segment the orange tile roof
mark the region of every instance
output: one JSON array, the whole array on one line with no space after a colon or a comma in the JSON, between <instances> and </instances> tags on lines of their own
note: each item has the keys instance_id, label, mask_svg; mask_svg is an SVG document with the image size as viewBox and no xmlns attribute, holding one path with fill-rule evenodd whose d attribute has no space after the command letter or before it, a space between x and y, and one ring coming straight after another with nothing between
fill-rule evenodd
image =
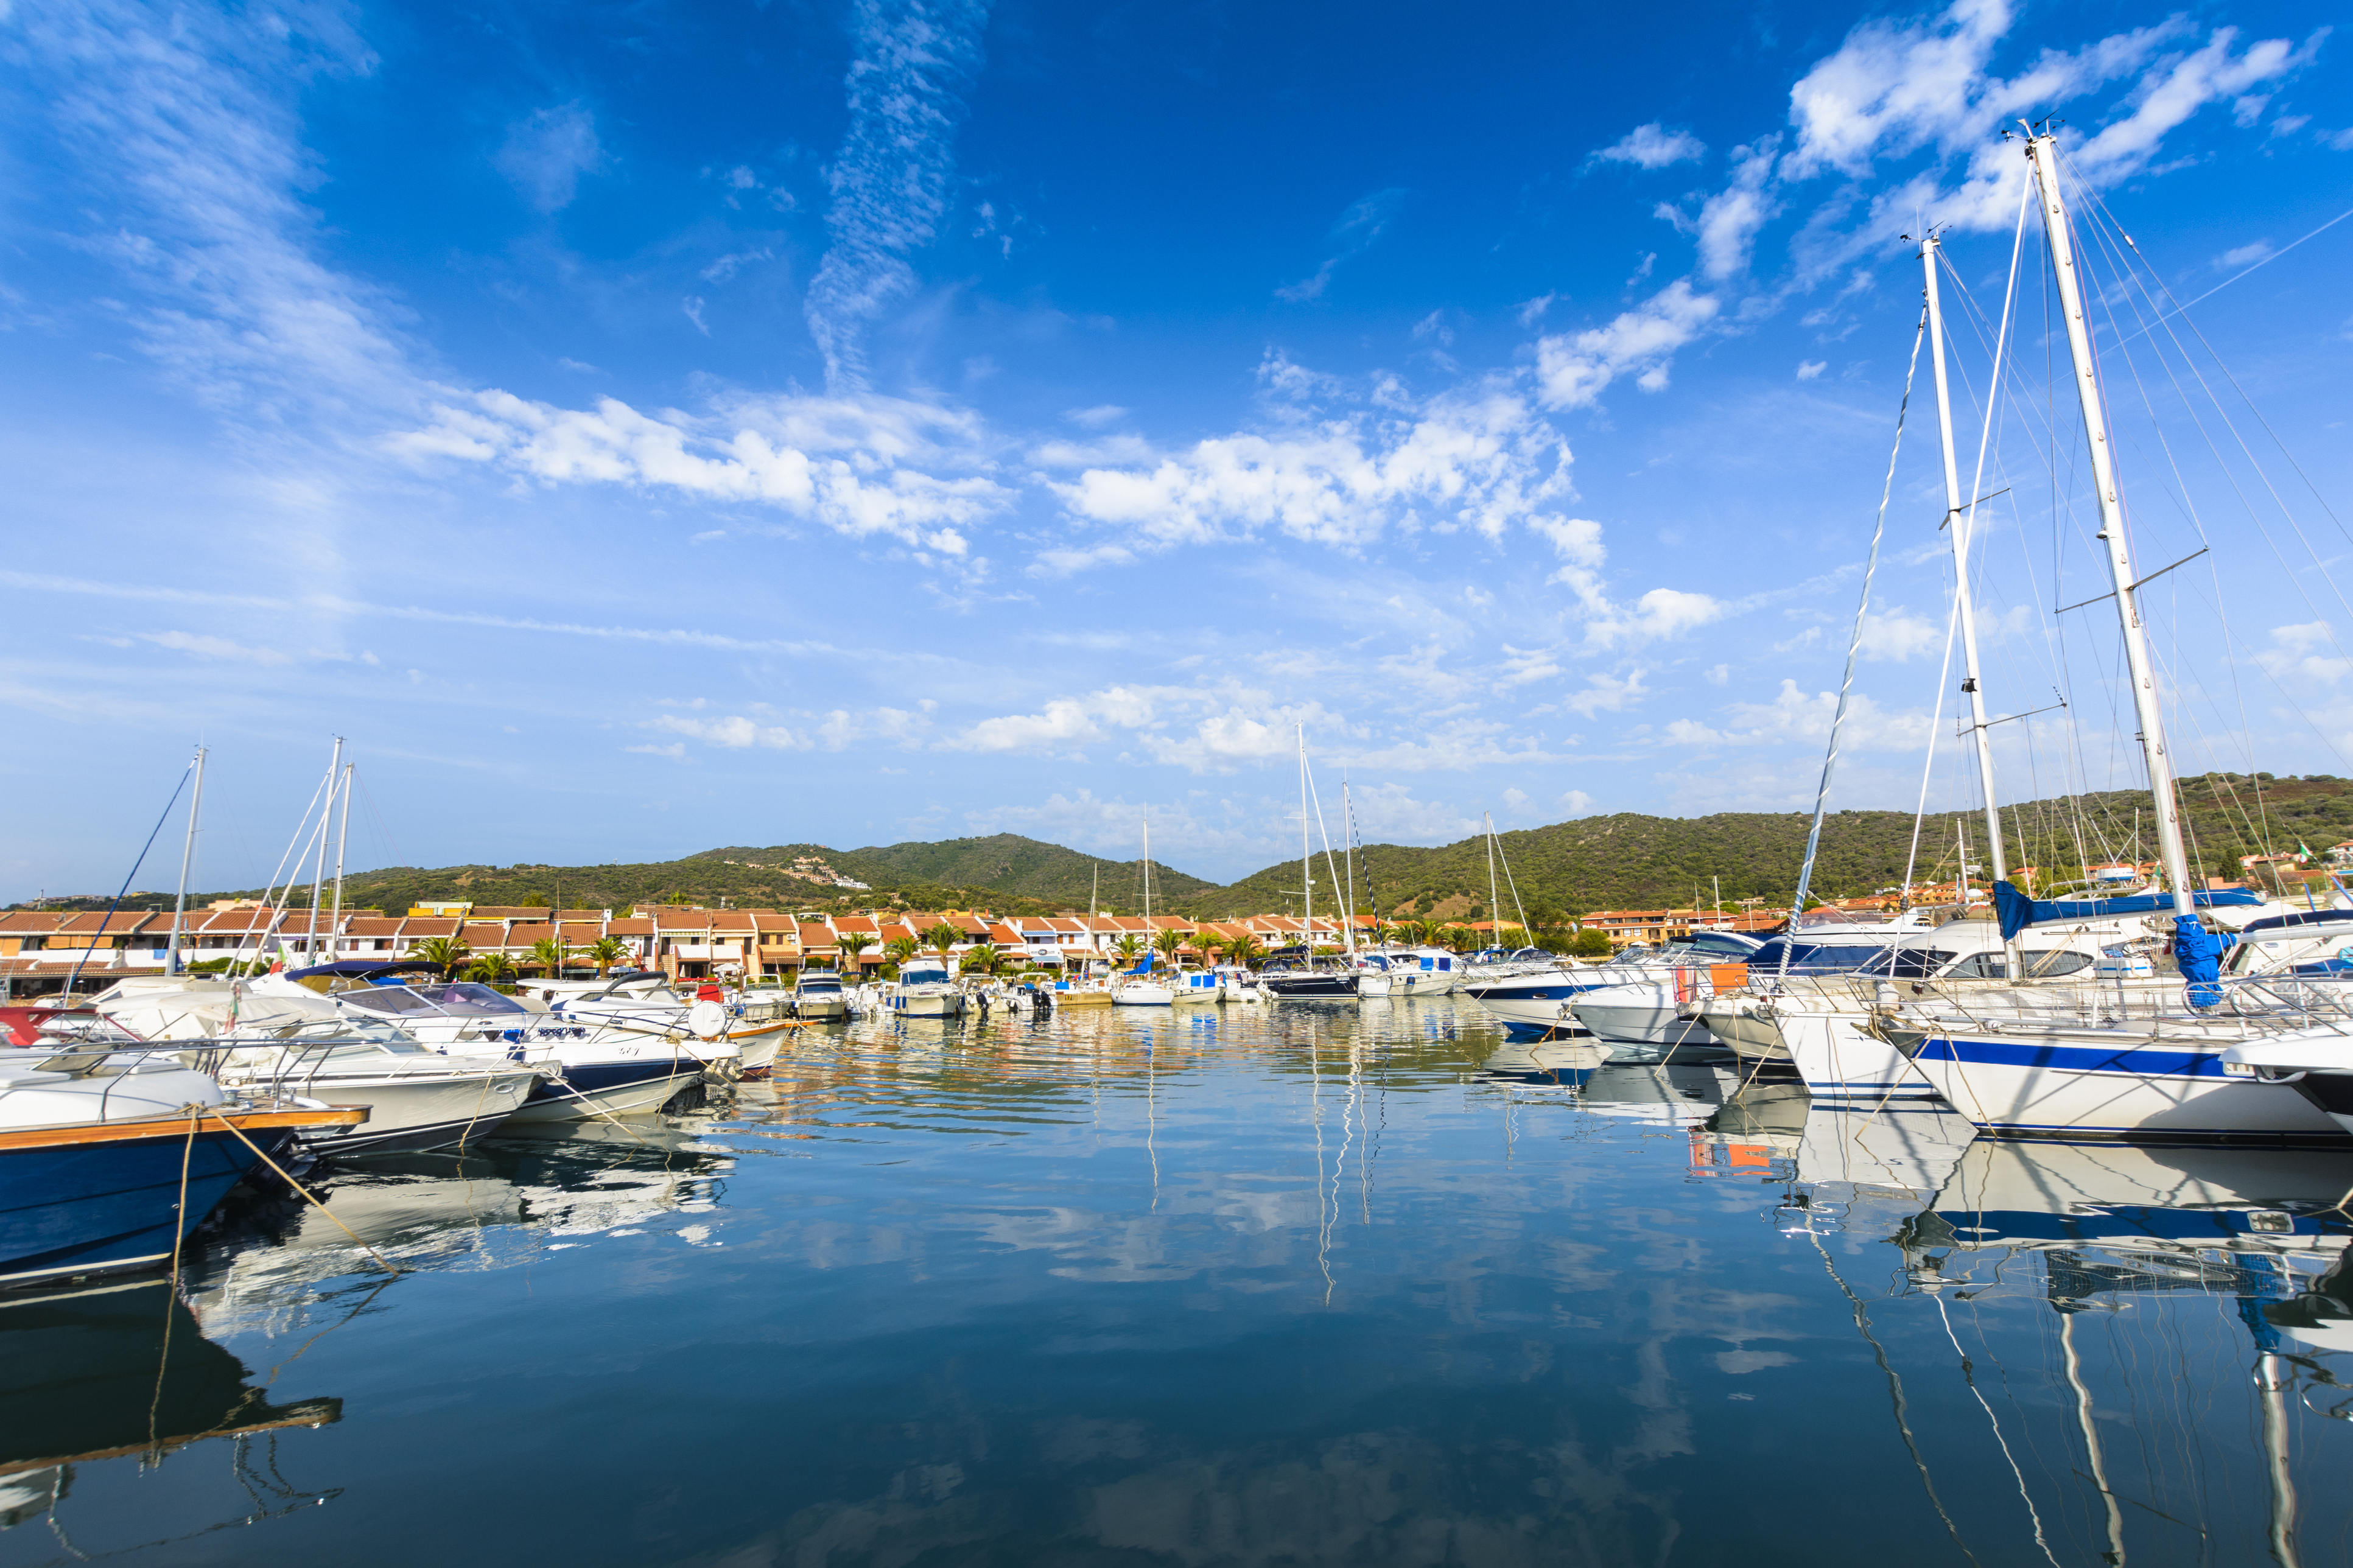
<instances>
[{"instance_id":1,"label":"orange tile roof","mask_svg":"<svg viewBox=\"0 0 2353 1568\"><path fill-rule=\"evenodd\" d=\"M659 910L654 917L657 928L664 932L681 930L707 930L712 918L712 910L665 909Z\"/></svg>"},{"instance_id":2,"label":"orange tile roof","mask_svg":"<svg viewBox=\"0 0 2353 1568\"><path fill-rule=\"evenodd\" d=\"M66 918L65 914L55 911L16 911L0 916L0 934L47 934L58 929Z\"/></svg>"},{"instance_id":3,"label":"orange tile roof","mask_svg":"<svg viewBox=\"0 0 2353 1568\"><path fill-rule=\"evenodd\" d=\"M798 925L798 942L804 950L818 951L830 951L836 947L835 934L827 925L804 921Z\"/></svg>"},{"instance_id":4,"label":"orange tile roof","mask_svg":"<svg viewBox=\"0 0 2353 1568\"><path fill-rule=\"evenodd\" d=\"M103 911L87 911L71 916L58 928L59 931L79 934L122 935L134 932L155 917L144 911L121 911L110 916Z\"/></svg>"},{"instance_id":5,"label":"orange tile roof","mask_svg":"<svg viewBox=\"0 0 2353 1568\"><path fill-rule=\"evenodd\" d=\"M653 919L645 917L617 918L609 923L607 933L617 937L649 937L656 934L656 923Z\"/></svg>"}]
</instances>

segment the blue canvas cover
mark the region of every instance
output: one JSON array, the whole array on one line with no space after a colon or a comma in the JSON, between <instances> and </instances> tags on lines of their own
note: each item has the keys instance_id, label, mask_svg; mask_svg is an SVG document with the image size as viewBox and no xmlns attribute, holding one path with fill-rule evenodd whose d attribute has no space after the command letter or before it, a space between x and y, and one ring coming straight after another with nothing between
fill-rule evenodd
<instances>
[{"instance_id":1,"label":"blue canvas cover","mask_svg":"<svg viewBox=\"0 0 2353 1568\"><path fill-rule=\"evenodd\" d=\"M2005 942L2030 925L2054 921L2110 918L2136 914L2169 912L2174 905L2169 894L2149 894L2086 900L2033 900L2005 880L1994 884L1995 908ZM2193 893L2196 907L2260 907L2264 900L2246 889L2227 889Z\"/></svg>"}]
</instances>

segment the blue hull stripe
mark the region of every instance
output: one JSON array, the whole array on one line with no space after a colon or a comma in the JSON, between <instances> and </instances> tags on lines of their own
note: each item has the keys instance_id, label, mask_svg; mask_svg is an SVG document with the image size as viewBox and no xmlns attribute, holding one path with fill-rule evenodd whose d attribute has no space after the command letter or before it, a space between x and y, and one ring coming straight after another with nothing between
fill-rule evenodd
<instances>
[{"instance_id":1,"label":"blue hull stripe","mask_svg":"<svg viewBox=\"0 0 2353 1568\"><path fill-rule=\"evenodd\" d=\"M1974 1037L1930 1038L1924 1041L1919 1051L1922 1059L2079 1072L2105 1072L2140 1078L2226 1079L2219 1053L2154 1049L2118 1049Z\"/></svg>"}]
</instances>

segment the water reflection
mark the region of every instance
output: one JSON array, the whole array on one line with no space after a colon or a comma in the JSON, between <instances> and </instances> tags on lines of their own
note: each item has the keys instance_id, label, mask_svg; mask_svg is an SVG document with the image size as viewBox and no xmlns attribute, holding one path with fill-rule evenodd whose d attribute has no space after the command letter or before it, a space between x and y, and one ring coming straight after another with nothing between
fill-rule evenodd
<instances>
[{"instance_id":1,"label":"water reflection","mask_svg":"<svg viewBox=\"0 0 2353 1568\"><path fill-rule=\"evenodd\" d=\"M334 1500L238 1538L246 1559L406 1563L461 1531L475 1555L743 1567L935 1563L1879 1563L1891 1550L1955 1563L2318 1563L2353 1523L2353 1498L2327 1481L2353 1454L2337 1361L2353 1339L2340 1162L2302 1153L2250 1156L1979 1144L1959 1119L1915 1107L1827 1112L1712 1061L1628 1061L1576 1041L1514 1047L1467 1005L1404 998L1381 1006L1128 1010L803 1030L774 1073L686 1117L356 1164L327 1180L328 1208L406 1272L386 1281L341 1228L301 1205L255 1204L191 1264L187 1331L275 1411L333 1394L343 1419L316 1434L284 1428L290 1475L333 1459ZM239 1512L224 1491L150 1488L132 1455L75 1463L74 1507L111 1510L126 1540L177 1536ZM0 1568L59 1555L23 1530L0 1531ZM118 1357L132 1383L149 1345Z\"/></svg>"},{"instance_id":2,"label":"water reflection","mask_svg":"<svg viewBox=\"0 0 2353 1568\"><path fill-rule=\"evenodd\" d=\"M162 1279L0 1294L0 1530L42 1521L69 1553L80 1525L68 1506L80 1467L123 1458L146 1469L179 1451L215 1439L252 1502L249 1510L223 1523L250 1523L333 1495L333 1490L302 1489L278 1472L274 1440L257 1454L252 1439L341 1420L343 1401L330 1396L278 1402L244 1363L202 1332L188 1308Z\"/></svg>"}]
</instances>

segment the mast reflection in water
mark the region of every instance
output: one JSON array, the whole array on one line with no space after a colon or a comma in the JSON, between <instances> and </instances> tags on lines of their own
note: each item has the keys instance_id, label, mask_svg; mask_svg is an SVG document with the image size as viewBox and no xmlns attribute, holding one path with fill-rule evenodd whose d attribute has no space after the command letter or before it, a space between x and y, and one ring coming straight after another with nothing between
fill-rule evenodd
<instances>
[{"instance_id":1,"label":"mast reflection in water","mask_svg":"<svg viewBox=\"0 0 2353 1568\"><path fill-rule=\"evenodd\" d=\"M254 1203L196 1251L172 1335L212 1381L150 1405L166 1296L158 1283L119 1291L143 1314L87 1371L19 1381L7 1397L57 1433L21 1448L0 1568L145 1546L142 1562L216 1561L231 1521L240 1563L408 1563L428 1554L616 1564L1805 1563L2295 1563L2339 1561L2353 1500L2334 1480L2353 1456L2344 1194L2353 1156L1992 1145L1931 1109L1830 1113L1705 1059L1622 1058L1588 1040L1514 1047L1467 1002L1403 998L1350 1006L1129 1009L803 1030L775 1074L686 1117L356 1164L328 1178L330 1208L406 1272L385 1279L342 1230L301 1205ZM112 1425L62 1426L80 1398L58 1380L110 1392Z\"/></svg>"}]
</instances>

